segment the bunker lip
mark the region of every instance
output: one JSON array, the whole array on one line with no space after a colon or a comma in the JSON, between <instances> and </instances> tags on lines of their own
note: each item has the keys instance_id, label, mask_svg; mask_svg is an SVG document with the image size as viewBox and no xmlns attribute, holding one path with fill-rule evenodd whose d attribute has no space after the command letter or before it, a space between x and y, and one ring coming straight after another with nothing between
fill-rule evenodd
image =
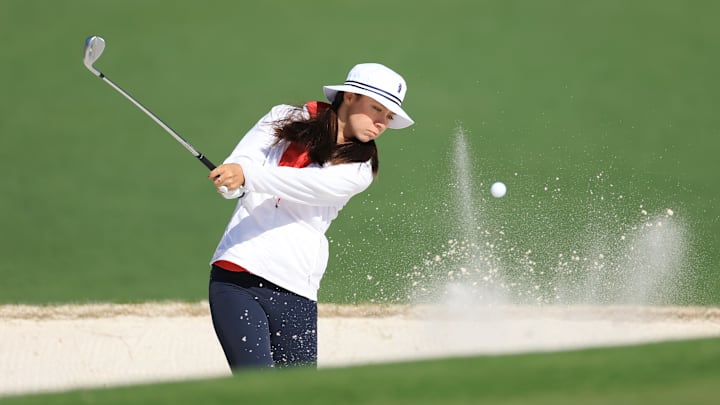
<instances>
[{"instance_id":1,"label":"bunker lip","mask_svg":"<svg viewBox=\"0 0 720 405\"><path fill-rule=\"evenodd\" d=\"M380 318L385 317L463 319L491 319L500 316L506 319L521 318L540 313L547 317L570 319L654 320L661 319L711 320L720 321L720 307L692 306L599 305L491 305L474 307L471 313L457 310L453 306L424 304L415 305L367 303L363 304L345 304L319 303L318 308L320 318L361 317ZM208 302L204 300L196 302L170 301L162 302L127 303L97 303L50 305L38 305L16 304L0 305L0 320L20 319L27 320L63 320L119 317L124 316L153 317L187 317L210 316Z\"/></svg>"}]
</instances>

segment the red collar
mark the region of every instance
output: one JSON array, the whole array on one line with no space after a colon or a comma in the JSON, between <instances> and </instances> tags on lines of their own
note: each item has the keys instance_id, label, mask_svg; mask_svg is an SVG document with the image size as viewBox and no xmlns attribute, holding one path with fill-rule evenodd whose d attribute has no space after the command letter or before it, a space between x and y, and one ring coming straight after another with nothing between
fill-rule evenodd
<instances>
[{"instance_id":1,"label":"red collar","mask_svg":"<svg viewBox=\"0 0 720 405\"><path fill-rule=\"evenodd\" d=\"M312 162L307 151L300 145L294 143L290 143L281 158L279 166L285 166L299 168L305 167ZM331 107L331 105L327 103L319 101L312 101L305 104L312 118L316 117L321 113Z\"/></svg>"}]
</instances>

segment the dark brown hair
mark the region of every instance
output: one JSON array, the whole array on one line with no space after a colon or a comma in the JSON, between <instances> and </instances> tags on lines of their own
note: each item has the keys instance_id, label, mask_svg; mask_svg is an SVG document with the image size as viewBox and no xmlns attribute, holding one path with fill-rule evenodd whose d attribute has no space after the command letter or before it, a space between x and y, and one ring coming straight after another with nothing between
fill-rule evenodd
<instances>
[{"instance_id":1,"label":"dark brown hair","mask_svg":"<svg viewBox=\"0 0 720 405\"><path fill-rule=\"evenodd\" d=\"M278 140L284 140L301 145L306 149L312 162L322 165L326 163L337 164L371 161L373 175L377 175L379 166L377 147L375 141L363 142L352 139L349 143L337 144L337 112L344 99L343 92L338 92L333 103L330 107L320 111L315 117L305 118L298 114L291 114L287 119L277 122L275 126L275 132ZM298 111L302 110L298 106Z\"/></svg>"}]
</instances>

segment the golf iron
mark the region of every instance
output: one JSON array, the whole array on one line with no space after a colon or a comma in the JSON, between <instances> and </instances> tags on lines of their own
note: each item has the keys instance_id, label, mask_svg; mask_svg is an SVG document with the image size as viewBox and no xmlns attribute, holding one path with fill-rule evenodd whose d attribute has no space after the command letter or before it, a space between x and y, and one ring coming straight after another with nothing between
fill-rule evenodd
<instances>
[{"instance_id":1,"label":"golf iron","mask_svg":"<svg viewBox=\"0 0 720 405\"><path fill-rule=\"evenodd\" d=\"M161 120L153 113L93 66L102 54L105 48L105 43L104 39L98 36L92 36L86 39L84 49L83 62L87 69L129 100L172 136L186 149L203 163L209 170L213 170L216 166L211 162L171 128Z\"/></svg>"}]
</instances>

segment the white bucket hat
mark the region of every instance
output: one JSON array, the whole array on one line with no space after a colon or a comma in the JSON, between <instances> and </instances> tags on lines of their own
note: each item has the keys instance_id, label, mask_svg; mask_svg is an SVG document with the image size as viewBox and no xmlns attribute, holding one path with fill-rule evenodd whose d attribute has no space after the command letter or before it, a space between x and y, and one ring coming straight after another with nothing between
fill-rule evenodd
<instances>
[{"instance_id":1,"label":"white bucket hat","mask_svg":"<svg viewBox=\"0 0 720 405\"><path fill-rule=\"evenodd\" d=\"M384 65L373 63L364 63L354 66L348 75L343 85L323 86L324 93L330 102L333 102L336 94L341 91L364 95L372 98L387 108L396 115L389 123L387 127L395 129L405 128L415 123L401 107L407 88L405 80L398 74Z\"/></svg>"}]
</instances>

